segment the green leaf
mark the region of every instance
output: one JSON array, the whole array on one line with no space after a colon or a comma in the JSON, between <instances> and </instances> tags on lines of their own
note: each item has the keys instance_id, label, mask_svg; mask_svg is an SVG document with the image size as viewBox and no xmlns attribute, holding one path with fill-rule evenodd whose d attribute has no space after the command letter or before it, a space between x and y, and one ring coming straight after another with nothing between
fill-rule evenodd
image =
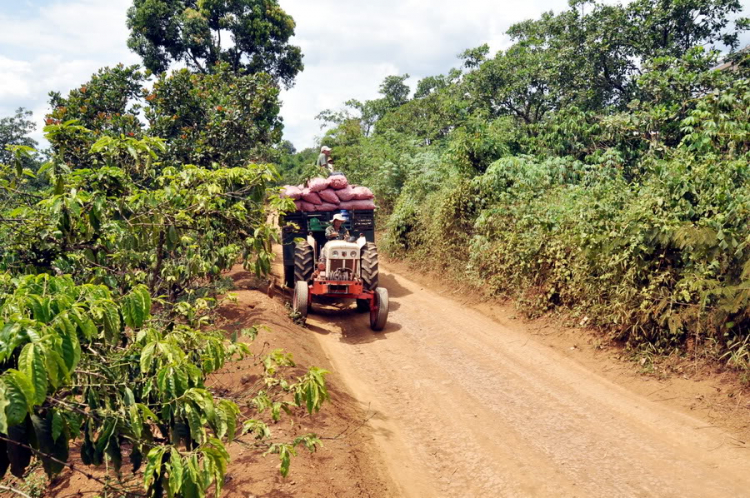
<instances>
[{"instance_id":1,"label":"green leaf","mask_svg":"<svg viewBox=\"0 0 750 498\"><path fill-rule=\"evenodd\" d=\"M6 407L10 405L10 402L7 398L6 392L7 388L4 382L0 382L0 433L4 434L8 434L8 419L6 413ZM2 479L2 475L0 475L0 479Z\"/></svg>"},{"instance_id":2,"label":"green leaf","mask_svg":"<svg viewBox=\"0 0 750 498\"><path fill-rule=\"evenodd\" d=\"M46 362L44 355L44 349L42 345L38 343L29 343L24 346L19 356L18 364L19 370L32 382L34 389L34 404L39 405L43 403L47 395L47 387L48 383L47 379Z\"/></svg>"},{"instance_id":3,"label":"green leaf","mask_svg":"<svg viewBox=\"0 0 750 498\"><path fill-rule=\"evenodd\" d=\"M163 457L168 448L164 446L156 446L151 449L147 455L147 464L144 473L144 483L147 489L151 489L154 483L160 479L161 475L161 469Z\"/></svg>"},{"instance_id":4,"label":"green leaf","mask_svg":"<svg viewBox=\"0 0 750 498\"><path fill-rule=\"evenodd\" d=\"M119 342L122 325L118 309L111 303L106 303L103 307L104 328L106 341L111 344Z\"/></svg>"},{"instance_id":5,"label":"green leaf","mask_svg":"<svg viewBox=\"0 0 750 498\"><path fill-rule=\"evenodd\" d=\"M56 410L51 410L52 416L51 424L52 430L52 437L54 441L57 441L59 437L63 434L64 426L64 421L60 413Z\"/></svg>"},{"instance_id":6,"label":"green leaf","mask_svg":"<svg viewBox=\"0 0 750 498\"><path fill-rule=\"evenodd\" d=\"M98 331L92 319L81 310L76 310L75 307L72 311L71 315L73 319L78 326L81 331L86 339L91 339L97 335Z\"/></svg>"},{"instance_id":7,"label":"green leaf","mask_svg":"<svg viewBox=\"0 0 750 498\"><path fill-rule=\"evenodd\" d=\"M183 412L190 428L192 438L202 444L206 439L206 433L204 427L204 423L200 416L190 404L185 404L183 407Z\"/></svg>"},{"instance_id":8,"label":"green leaf","mask_svg":"<svg viewBox=\"0 0 750 498\"><path fill-rule=\"evenodd\" d=\"M144 323L149 316L151 304L150 296L145 286L139 286L123 298L123 302L122 311L127 325L134 329L142 327Z\"/></svg>"},{"instance_id":9,"label":"green leaf","mask_svg":"<svg viewBox=\"0 0 750 498\"><path fill-rule=\"evenodd\" d=\"M128 412L129 414L131 427L136 438L141 438L143 429L143 422L142 417L140 411L136 405L132 405L128 407Z\"/></svg>"},{"instance_id":10,"label":"green leaf","mask_svg":"<svg viewBox=\"0 0 750 498\"><path fill-rule=\"evenodd\" d=\"M34 388L30 380L23 373L13 369L9 369L3 374L2 378L5 384L8 404L6 408L7 420L8 426L14 426L20 424L24 420L26 416L33 408L33 402L35 397Z\"/></svg>"},{"instance_id":11,"label":"green leaf","mask_svg":"<svg viewBox=\"0 0 750 498\"><path fill-rule=\"evenodd\" d=\"M170 452L169 471L169 484L170 496L178 496L183 480L184 469L182 461L178 451L175 448Z\"/></svg>"},{"instance_id":12,"label":"green leaf","mask_svg":"<svg viewBox=\"0 0 750 498\"><path fill-rule=\"evenodd\" d=\"M228 441L232 441L235 436L237 423L240 413L239 407L233 402L226 400L222 400L218 403L217 412L217 416L220 412L226 421L226 428L227 426L226 436Z\"/></svg>"},{"instance_id":13,"label":"green leaf","mask_svg":"<svg viewBox=\"0 0 750 498\"><path fill-rule=\"evenodd\" d=\"M81 348L78 340L77 333L71 333L65 328L58 328L57 330L61 340L62 357L64 361L68 373L73 371L79 362L81 357Z\"/></svg>"},{"instance_id":14,"label":"green leaf","mask_svg":"<svg viewBox=\"0 0 750 498\"><path fill-rule=\"evenodd\" d=\"M140 363L141 372L146 373L150 372L157 344L155 341L146 345L141 352Z\"/></svg>"}]
</instances>

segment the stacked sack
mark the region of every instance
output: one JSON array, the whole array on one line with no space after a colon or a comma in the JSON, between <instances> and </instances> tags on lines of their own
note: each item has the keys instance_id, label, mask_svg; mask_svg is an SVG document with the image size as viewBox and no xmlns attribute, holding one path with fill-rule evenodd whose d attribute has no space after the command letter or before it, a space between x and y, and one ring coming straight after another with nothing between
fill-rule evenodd
<instances>
[{"instance_id":1,"label":"stacked sack","mask_svg":"<svg viewBox=\"0 0 750 498\"><path fill-rule=\"evenodd\" d=\"M307 186L285 186L282 191L282 197L294 199L298 211L309 212L327 212L341 210L375 210L374 196L370 188L350 185L344 175L335 175L326 179L322 178L314 178L308 181Z\"/></svg>"}]
</instances>

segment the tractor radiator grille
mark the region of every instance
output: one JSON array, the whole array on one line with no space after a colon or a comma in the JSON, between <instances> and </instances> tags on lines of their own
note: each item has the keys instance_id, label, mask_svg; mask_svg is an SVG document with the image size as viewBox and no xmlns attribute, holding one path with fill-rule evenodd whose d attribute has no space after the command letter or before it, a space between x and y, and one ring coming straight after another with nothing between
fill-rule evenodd
<instances>
[{"instance_id":1,"label":"tractor radiator grille","mask_svg":"<svg viewBox=\"0 0 750 498\"><path fill-rule=\"evenodd\" d=\"M349 293L349 285L332 284L328 284L328 293L332 293L347 294Z\"/></svg>"}]
</instances>

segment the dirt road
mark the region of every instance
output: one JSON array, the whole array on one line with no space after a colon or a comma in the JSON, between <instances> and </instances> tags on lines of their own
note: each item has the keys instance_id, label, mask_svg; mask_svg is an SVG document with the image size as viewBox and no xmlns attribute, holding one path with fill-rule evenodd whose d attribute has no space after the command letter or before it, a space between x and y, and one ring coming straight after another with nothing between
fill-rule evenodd
<instances>
[{"instance_id":1,"label":"dirt road","mask_svg":"<svg viewBox=\"0 0 750 498\"><path fill-rule=\"evenodd\" d=\"M351 392L370 414L377 444L401 495L418 497L523 496L631 497L635 496L718 497L750 496L750 452L735 436L690 415L659 404L611 382L534 340L526 331L504 325L380 266L381 284L389 289L391 301L389 324L380 335L369 330L367 316L319 305L307 322Z\"/></svg>"}]
</instances>

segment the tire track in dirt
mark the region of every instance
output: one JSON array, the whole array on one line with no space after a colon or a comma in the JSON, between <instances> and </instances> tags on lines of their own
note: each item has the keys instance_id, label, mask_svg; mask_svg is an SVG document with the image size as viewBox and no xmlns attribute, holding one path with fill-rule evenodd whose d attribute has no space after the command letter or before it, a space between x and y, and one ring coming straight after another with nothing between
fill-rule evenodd
<instances>
[{"instance_id":1,"label":"tire track in dirt","mask_svg":"<svg viewBox=\"0 0 750 498\"><path fill-rule=\"evenodd\" d=\"M750 478L745 450L734 446L732 436L698 419L654 403L586 370L582 366L534 341L527 332L510 328L383 268L381 264L381 283L391 293L391 314L385 332L376 334L369 330L367 317L348 309L318 305L307 323L354 395L371 414L376 441L403 496L649 496L700 497L750 496Z\"/></svg>"}]
</instances>

